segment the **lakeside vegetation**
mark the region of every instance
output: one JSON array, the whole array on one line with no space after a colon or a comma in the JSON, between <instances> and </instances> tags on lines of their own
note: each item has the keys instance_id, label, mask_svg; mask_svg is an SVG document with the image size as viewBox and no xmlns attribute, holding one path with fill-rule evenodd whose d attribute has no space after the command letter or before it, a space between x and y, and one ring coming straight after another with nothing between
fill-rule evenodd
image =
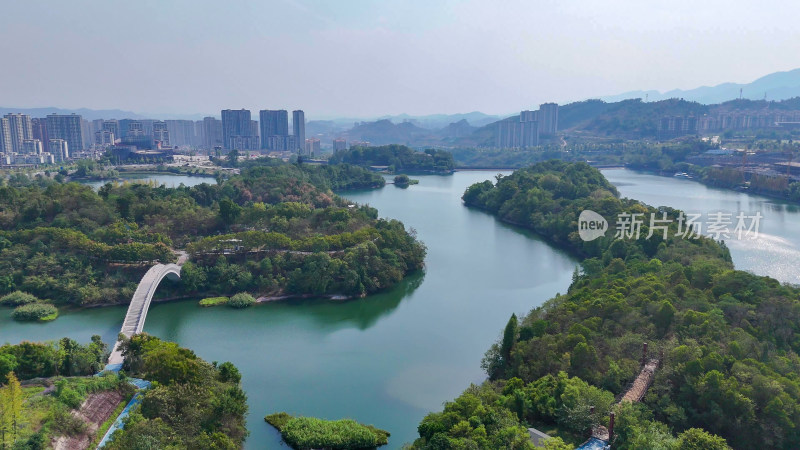
<instances>
[{"instance_id":1,"label":"lakeside vegetation","mask_svg":"<svg viewBox=\"0 0 800 450\"><path fill-rule=\"evenodd\" d=\"M43 343L25 342L0 346L0 447L11 449L48 449L57 438L96 444L137 389L129 381L126 375L134 375L152 382L152 387L144 392L141 403L133 408L125 421L124 429L116 431L106 449L153 448L201 448L240 449L247 434L244 420L247 413L246 396L239 386L241 375L232 363L209 363L199 358L190 350L145 334L140 334L121 342L125 363L122 372L93 376L105 366L109 348L97 335L85 346L69 338ZM95 407L106 403L108 407L105 418ZM84 407L84 403L94 396L95 406Z\"/></svg>"},{"instance_id":2,"label":"lakeside vegetation","mask_svg":"<svg viewBox=\"0 0 800 450\"><path fill-rule=\"evenodd\" d=\"M470 186L463 196L466 205L486 210L499 218L532 229L549 241L584 257L567 293L556 297L522 317L510 319L501 340L490 348L481 364L491 378L484 385L471 387L441 413L432 413L421 422L416 448L469 445L488 449L522 440L525 424L552 423L566 434L586 435L591 424L607 424L607 411L617 411L614 448L686 448L687 442L702 443L701 448L796 448L800 443L800 346L800 330L800 289L733 268L726 245L706 238L690 239L675 236L678 211L667 208L658 210L630 199L621 199L599 172L585 164L550 161L498 178L497 183L485 182ZM584 208L594 210L612 221L620 212L666 215L673 220L667 240L658 232L649 239L646 223L639 239L614 239L610 234L586 243L577 234L577 216ZM642 403L613 405L639 371L642 341L650 343L650 356L663 355L663 360Z\"/></svg>"},{"instance_id":3,"label":"lakeside vegetation","mask_svg":"<svg viewBox=\"0 0 800 450\"><path fill-rule=\"evenodd\" d=\"M0 347L0 447L12 449L34 449L47 448L52 441L61 436L72 437L86 435L89 442L95 437L87 427L87 423L77 417L77 411L90 395L108 395L109 401L129 399L134 388L115 374L93 377L105 364L109 347L97 336L93 336L90 343L83 345L69 338L44 343L24 342L14 345L6 344Z\"/></svg>"},{"instance_id":4,"label":"lakeside vegetation","mask_svg":"<svg viewBox=\"0 0 800 450\"><path fill-rule=\"evenodd\" d=\"M392 286L409 273L421 268L426 250L399 221L378 219L375 208L353 205L331 192L340 189L372 188L385 185L381 176L351 165L321 166L287 164L271 161L249 162L240 173L215 185L169 188L147 184L106 184L96 192L87 186L18 175L0 187L0 294L19 290L61 304L89 305L123 303L130 299L142 274L155 262L169 263L177 259L173 249L187 249L193 258L183 268L181 284L160 288L162 296L229 295L245 292L261 295L336 295L359 296Z\"/></svg>"},{"instance_id":5,"label":"lakeside vegetation","mask_svg":"<svg viewBox=\"0 0 800 450\"><path fill-rule=\"evenodd\" d=\"M724 156L716 156L724 166L713 165L707 159L712 157L705 152L718 149L719 145L692 137L687 137L667 142L628 141L616 138L608 142L584 142L579 138L571 140L566 146L546 145L536 149L503 149L461 148L452 150L456 167L466 169L515 169L554 159L572 162L588 162L598 167L619 166L671 176L677 173L688 173L696 180L709 186L748 192L800 203L800 181L786 178L785 169L780 169L780 173L759 173L742 170L743 157L740 151ZM750 159L755 152L769 152L772 156L779 159L798 154L798 144L790 139L784 140L779 136L756 135L735 140L733 145L750 152Z\"/></svg>"},{"instance_id":6,"label":"lakeside vegetation","mask_svg":"<svg viewBox=\"0 0 800 450\"><path fill-rule=\"evenodd\" d=\"M298 450L304 450L321 448L328 449L371 449L388 444L390 433L370 425L363 425L351 419L333 420L325 420L309 417L294 417L284 412L280 412L265 416L264 420L278 430L287 444L291 447Z\"/></svg>"},{"instance_id":7,"label":"lakeside vegetation","mask_svg":"<svg viewBox=\"0 0 800 450\"><path fill-rule=\"evenodd\" d=\"M124 373L138 376L152 382L152 387L145 391L141 403L133 408L124 422L124 427L114 433L105 448L112 449L151 448L198 448L239 449L248 433L245 426L245 420L248 410L246 395L240 386L241 374L232 363L209 363L198 357L190 350L146 334L139 334L122 341L121 347L125 360L123 367Z\"/></svg>"},{"instance_id":8,"label":"lakeside vegetation","mask_svg":"<svg viewBox=\"0 0 800 450\"><path fill-rule=\"evenodd\" d=\"M374 147L363 147L357 146L345 151L336 152L329 160L330 164L346 163L364 167L377 166L386 166L389 173L451 173L454 168L453 155L449 151L427 149L423 152L418 152L406 146L394 144Z\"/></svg>"}]
</instances>

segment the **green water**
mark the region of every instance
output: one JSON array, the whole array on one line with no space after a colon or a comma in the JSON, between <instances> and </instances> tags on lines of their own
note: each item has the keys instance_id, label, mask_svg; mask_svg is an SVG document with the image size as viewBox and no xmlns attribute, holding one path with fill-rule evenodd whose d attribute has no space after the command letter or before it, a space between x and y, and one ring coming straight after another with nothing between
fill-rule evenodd
<instances>
[{"instance_id":1,"label":"green water","mask_svg":"<svg viewBox=\"0 0 800 450\"><path fill-rule=\"evenodd\" d=\"M383 217L398 218L414 229L429 248L426 271L411 277L393 290L356 301L338 302L325 300L272 303L242 311L223 308L199 308L194 301L153 304L144 331L189 347L208 360L233 361L242 371L250 406L248 448L281 448L279 435L263 422L264 414L279 411L336 419L350 417L391 431L390 449L415 439L417 423L429 411L440 409L442 402L453 398L471 383L484 379L478 364L484 351L495 340L512 312L523 313L567 288L576 260L549 246L530 233L501 224L489 215L462 207L460 197L467 185L494 177L494 171L459 172L451 176L417 176L421 183L402 190L391 185L379 190L345 194L350 199L377 207ZM762 212L761 235L757 241L727 241L737 267L791 282L800 281L800 211L797 207L762 197L709 188L688 180L661 177L624 170L604 170L604 174L626 195L653 205L666 205L697 212L730 211ZM86 343L92 334L101 334L106 342L112 342L120 327L125 310L124 306L78 311L64 311L56 321L46 324L21 324L9 320L10 309L0 308L0 342L56 339L67 335ZM184 176L158 175L156 180L169 186L188 182Z\"/></svg>"},{"instance_id":2,"label":"green water","mask_svg":"<svg viewBox=\"0 0 800 450\"><path fill-rule=\"evenodd\" d=\"M480 382L484 376L479 366L483 353L498 336L512 312L522 313L567 289L576 261L529 233L501 224L489 215L463 207L459 198L469 184L492 178L496 173L475 171L445 176L417 176L421 183L404 190L390 185L380 190L345 194L350 199L377 207L383 217L397 218L415 230L428 247L425 272L412 276L394 290L360 300L343 302L321 300L264 304L243 311L224 308L199 308L194 301L154 304L149 312L144 331L191 348L208 361L232 361L241 369L250 407L248 448L280 448L279 435L262 420L265 414L277 411L335 419L347 417L375 425L393 433L388 448L398 448L416 437L416 426L427 412L441 409L442 403L455 397L472 382ZM126 308L116 307L65 313L50 324L19 324L8 319L9 309L0 309L0 342L54 339L67 335L85 342L96 332L111 343L120 327Z\"/></svg>"}]
</instances>

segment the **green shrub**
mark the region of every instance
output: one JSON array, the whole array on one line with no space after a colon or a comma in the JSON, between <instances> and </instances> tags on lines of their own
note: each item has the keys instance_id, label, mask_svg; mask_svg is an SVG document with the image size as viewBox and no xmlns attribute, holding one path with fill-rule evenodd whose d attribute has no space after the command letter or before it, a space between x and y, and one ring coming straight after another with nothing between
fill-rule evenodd
<instances>
[{"instance_id":1,"label":"green shrub","mask_svg":"<svg viewBox=\"0 0 800 450\"><path fill-rule=\"evenodd\" d=\"M77 417L72 415L69 410L69 409L60 405L56 405L51 412L53 429L60 434L71 436L75 436L85 432L87 428L87 424Z\"/></svg>"},{"instance_id":2,"label":"green shrub","mask_svg":"<svg viewBox=\"0 0 800 450\"><path fill-rule=\"evenodd\" d=\"M33 295L25 292L19 291L15 291L0 298L0 305L9 306L18 306L37 302L40 300Z\"/></svg>"},{"instance_id":3,"label":"green shrub","mask_svg":"<svg viewBox=\"0 0 800 450\"><path fill-rule=\"evenodd\" d=\"M12 315L13 319L20 321L47 321L55 319L58 314L58 309L53 305L45 303L31 303L16 307Z\"/></svg>"},{"instance_id":4,"label":"green shrub","mask_svg":"<svg viewBox=\"0 0 800 450\"><path fill-rule=\"evenodd\" d=\"M219 380L223 382L227 382L237 384L241 381L241 375L237 367L230 362L224 362L218 366L218 376Z\"/></svg>"},{"instance_id":5,"label":"green shrub","mask_svg":"<svg viewBox=\"0 0 800 450\"><path fill-rule=\"evenodd\" d=\"M271 425L280 431L284 428L284 427L292 418L292 416L285 412L277 413L265 416L264 420Z\"/></svg>"},{"instance_id":6,"label":"green shrub","mask_svg":"<svg viewBox=\"0 0 800 450\"><path fill-rule=\"evenodd\" d=\"M230 298L230 299L227 303L227 305L233 308L244 308L252 306L257 301L250 294L244 293L239 293Z\"/></svg>"},{"instance_id":7,"label":"green shrub","mask_svg":"<svg viewBox=\"0 0 800 450\"><path fill-rule=\"evenodd\" d=\"M266 416L265 421L279 430L287 444L296 449L311 449L315 448L338 449L347 449L374 448L388 443L389 433L371 426L362 425L350 419L331 421L308 417L299 417L295 418L283 412Z\"/></svg>"},{"instance_id":8,"label":"green shrub","mask_svg":"<svg viewBox=\"0 0 800 450\"><path fill-rule=\"evenodd\" d=\"M205 298L199 301L199 305L203 307L209 307L214 306L223 305L228 303L229 299L228 297L211 297L209 298Z\"/></svg>"},{"instance_id":9,"label":"green shrub","mask_svg":"<svg viewBox=\"0 0 800 450\"><path fill-rule=\"evenodd\" d=\"M58 394L58 398L60 402L73 409L76 409L80 407L83 401L82 396L75 390L66 386L62 388Z\"/></svg>"}]
</instances>

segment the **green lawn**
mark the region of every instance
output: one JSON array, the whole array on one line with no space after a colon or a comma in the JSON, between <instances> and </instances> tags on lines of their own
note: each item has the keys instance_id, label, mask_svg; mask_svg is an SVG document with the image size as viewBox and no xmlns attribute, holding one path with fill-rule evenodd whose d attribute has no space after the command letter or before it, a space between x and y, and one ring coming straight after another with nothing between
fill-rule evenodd
<instances>
[{"instance_id":1,"label":"green lawn","mask_svg":"<svg viewBox=\"0 0 800 450\"><path fill-rule=\"evenodd\" d=\"M199 301L199 305L203 307L209 307L214 306L225 305L229 301L229 297L213 297L209 298L205 298Z\"/></svg>"}]
</instances>

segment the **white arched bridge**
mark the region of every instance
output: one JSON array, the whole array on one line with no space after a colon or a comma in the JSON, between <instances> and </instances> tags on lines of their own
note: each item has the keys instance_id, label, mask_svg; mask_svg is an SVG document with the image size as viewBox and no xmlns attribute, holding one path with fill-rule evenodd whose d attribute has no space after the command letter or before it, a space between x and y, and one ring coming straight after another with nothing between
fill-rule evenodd
<instances>
[{"instance_id":1,"label":"white arched bridge","mask_svg":"<svg viewBox=\"0 0 800 450\"><path fill-rule=\"evenodd\" d=\"M120 333L128 337L142 332L149 307L155 292L161 281L166 277L172 280L177 280L180 278L181 266L177 264L157 264L148 270L141 280L133 296L123 323ZM122 363L123 359L119 346L119 342L117 342L109 358L107 370L118 370Z\"/></svg>"}]
</instances>

